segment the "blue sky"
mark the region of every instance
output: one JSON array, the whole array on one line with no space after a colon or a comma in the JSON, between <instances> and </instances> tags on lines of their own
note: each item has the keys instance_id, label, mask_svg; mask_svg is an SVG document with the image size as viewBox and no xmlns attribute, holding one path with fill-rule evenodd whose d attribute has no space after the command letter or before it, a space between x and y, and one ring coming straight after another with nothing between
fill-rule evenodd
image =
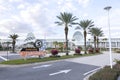
<instances>
[{"instance_id":1,"label":"blue sky","mask_svg":"<svg viewBox=\"0 0 120 80\"><path fill-rule=\"evenodd\" d=\"M118 38L120 34L120 4L119 6L120 0L0 0L0 39L7 38L8 38L9 34L13 34L14 33L18 34L20 39L25 39L28 33L33 32L36 38L45 38L43 37L50 38L64 38L64 26L57 26L54 22L59 20L55 17L57 16L61 13L59 12L69 12L80 19L75 22L80 22L78 21L88 19L91 20L91 19L94 21L95 25L95 27L101 27L104 32L105 36L103 37L108 37L108 33L107 16L107 10L106 12L103 8L109 5L113 7L112 8L110 11L110 19L111 31L111 35L112 37L116 37ZM74 30L76 26L72 26L74 27L69 27L69 31L68 38L72 38L73 34L76 31ZM88 38L91 38L89 35Z\"/></svg>"}]
</instances>

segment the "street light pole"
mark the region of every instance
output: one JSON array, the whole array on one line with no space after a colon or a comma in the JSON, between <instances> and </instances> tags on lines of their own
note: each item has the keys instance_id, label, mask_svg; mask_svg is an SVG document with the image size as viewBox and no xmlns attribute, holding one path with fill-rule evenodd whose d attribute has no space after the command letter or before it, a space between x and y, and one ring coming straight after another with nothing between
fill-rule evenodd
<instances>
[{"instance_id":1,"label":"street light pole","mask_svg":"<svg viewBox=\"0 0 120 80\"><path fill-rule=\"evenodd\" d=\"M113 68L112 63L112 59L111 46L111 38L110 25L110 19L109 12L112 7L110 6L108 6L103 9L106 10L108 13L108 21L109 33L109 48L110 60L110 64L111 70Z\"/></svg>"}]
</instances>

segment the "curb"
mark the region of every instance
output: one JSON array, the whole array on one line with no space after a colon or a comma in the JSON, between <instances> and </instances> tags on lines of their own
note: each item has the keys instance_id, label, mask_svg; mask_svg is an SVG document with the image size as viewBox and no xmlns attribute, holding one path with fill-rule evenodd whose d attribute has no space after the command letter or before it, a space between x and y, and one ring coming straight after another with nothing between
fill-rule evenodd
<instances>
[{"instance_id":1,"label":"curb","mask_svg":"<svg viewBox=\"0 0 120 80\"><path fill-rule=\"evenodd\" d=\"M97 71L94 72L86 76L83 80L89 80L89 77L93 75L93 74L97 72Z\"/></svg>"},{"instance_id":2,"label":"curb","mask_svg":"<svg viewBox=\"0 0 120 80\"><path fill-rule=\"evenodd\" d=\"M104 67L100 67L100 68L94 71L93 71L84 78L83 80L89 80L89 77L96 73L98 71Z\"/></svg>"}]
</instances>

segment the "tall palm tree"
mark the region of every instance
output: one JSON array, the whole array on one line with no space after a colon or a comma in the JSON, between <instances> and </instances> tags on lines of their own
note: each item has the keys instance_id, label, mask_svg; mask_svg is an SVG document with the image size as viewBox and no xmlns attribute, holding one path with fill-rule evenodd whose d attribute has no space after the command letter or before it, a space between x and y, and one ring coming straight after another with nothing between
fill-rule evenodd
<instances>
[{"instance_id":1,"label":"tall palm tree","mask_svg":"<svg viewBox=\"0 0 120 80\"><path fill-rule=\"evenodd\" d=\"M16 41L19 36L16 34L12 34L8 36L10 37L9 38L13 39L12 40L12 52L15 52L15 47Z\"/></svg>"},{"instance_id":2,"label":"tall palm tree","mask_svg":"<svg viewBox=\"0 0 120 80\"><path fill-rule=\"evenodd\" d=\"M59 25L64 25L66 27L64 28L65 34L66 44L66 48L67 50L66 55L70 55L68 53L68 26L71 26L76 23L73 21L76 21L78 18L77 19L75 15L74 17L71 13L63 12L62 14L61 12L59 16L55 16L61 21L54 22Z\"/></svg>"},{"instance_id":3,"label":"tall palm tree","mask_svg":"<svg viewBox=\"0 0 120 80\"><path fill-rule=\"evenodd\" d=\"M87 53L86 50L86 43L87 31L88 30L93 26L94 26L94 22L91 20L83 20L78 23L78 24L83 30L84 38L84 42L85 54Z\"/></svg>"}]
</instances>

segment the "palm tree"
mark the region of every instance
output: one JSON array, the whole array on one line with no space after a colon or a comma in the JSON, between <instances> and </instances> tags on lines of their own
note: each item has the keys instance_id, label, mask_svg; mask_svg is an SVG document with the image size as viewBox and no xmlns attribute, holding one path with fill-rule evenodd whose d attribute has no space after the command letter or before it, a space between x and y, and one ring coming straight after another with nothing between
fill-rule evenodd
<instances>
[{"instance_id":1,"label":"palm tree","mask_svg":"<svg viewBox=\"0 0 120 80\"><path fill-rule=\"evenodd\" d=\"M95 28L91 28L89 31L90 33L94 38L94 52L96 49L96 42L97 44L97 48L99 48L99 37L103 36L103 30L102 32L101 28L93 27Z\"/></svg>"},{"instance_id":2,"label":"palm tree","mask_svg":"<svg viewBox=\"0 0 120 80\"><path fill-rule=\"evenodd\" d=\"M15 52L15 48L16 40L19 36L16 34L12 34L8 36L10 37L9 38L13 39L12 40L12 52Z\"/></svg>"},{"instance_id":3,"label":"palm tree","mask_svg":"<svg viewBox=\"0 0 120 80\"><path fill-rule=\"evenodd\" d=\"M92 23L95 23L91 20L83 20L78 23L78 24L83 30L84 38L84 42L85 54L87 53L86 50L86 43L87 31L88 30L93 26L95 25Z\"/></svg>"},{"instance_id":4,"label":"palm tree","mask_svg":"<svg viewBox=\"0 0 120 80\"><path fill-rule=\"evenodd\" d=\"M66 27L64 28L65 34L66 44L66 48L67 50L66 55L70 55L68 53L68 26L71 26L76 23L74 21L78 19L78 17L77 19L75 15L74 17L71 13L63 12L65 13L60 13L60 15L59 16L55 16L61 21L54 22L59 25L64 25Z\"/></svg>"},{"instance_id":5,"label":"palm tree","mask_svg":"<svg viewBox=\"0 0 120 80\"><path fill-rule=\"evenodd\" d=\"M99 48L99 37L101 37L105 34L103 34L103 30L100 29L102 28L98 28L96 35L97 39L97 48Z\"/></svg>"},{"instance_id":6,"label":"palm tree","mask_svg":"<svg viewBox=\"0 0 120 80\"><path fill-rule=\"evenodd\" d=\"M95 28L91 28L89 31L92 36L93 36L94 40L94 53L96 49L96 42L97 38L96 40L97 37L96 36L98 28L96 26Z\"/></svg>"}]
</instances>

